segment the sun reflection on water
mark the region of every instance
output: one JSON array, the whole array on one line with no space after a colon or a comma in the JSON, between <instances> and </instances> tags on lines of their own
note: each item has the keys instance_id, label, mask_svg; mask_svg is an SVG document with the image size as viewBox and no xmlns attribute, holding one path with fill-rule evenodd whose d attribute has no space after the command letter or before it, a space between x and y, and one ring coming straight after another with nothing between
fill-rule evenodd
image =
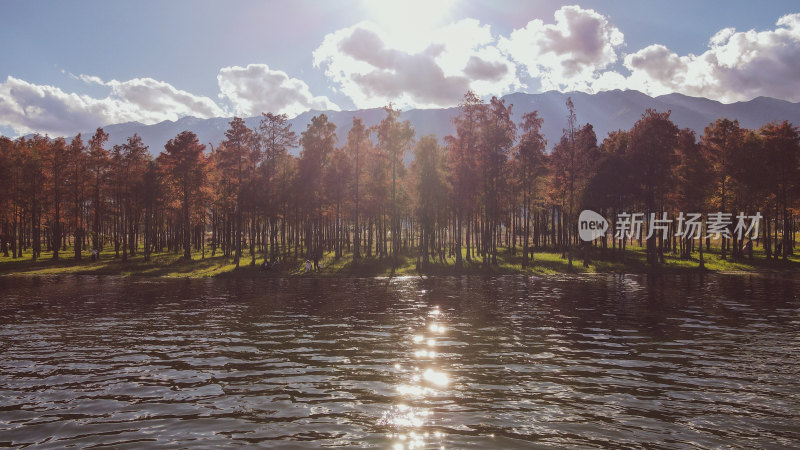
<instances>
[{"instance_id":1,"label":"sun reflection on water","mask_svg":"<svg viewBox=\"0 0 800 450\"><path fill-rule=\"evenodd\" d=\"M445 329L446 328L442 325L436 323L432 323L429 327L430 331L436 333L444 333Z\"/></svg>"},{"instance_id":2,"label":"sun reflection on water","mask_svg":"<svg viewBox=\"0 0 800 450\"><path fill-rule=\"evenodd\" d=\"M437 355L435 351L431 350L418 350L414 352L415 359L416 358L424 358L435 359Z\"/></svg>"},{"instance_id":3,"label":"sun reflection on water","mask_svg":"<svg viewBox=\"0 0 800 450\"><path fill-rule=\"evenodd\" d=\"M449 382L448 376L443 372L434 370L429 368L425 371L423 375L423 379L437 386L448 386Z\"/></svg>"},{"instance_id":4,"label":"sun reflection on water","mask_svg":"<svg viewBox=\"0 0 800 450\"><path fill-rule=\"evenodd\" d=\"M405 380L397 385L396 390L399 396L397 403L384 413L377 424L391 428L391 432L388 436L393 442L393 447L397 449L408 449L429 447L431 438L439 440L445 436L441 431L429 431L434 423L432 409L426 406L430 400L442 394L443 390L448 389L451 382L449 375L435 363L438 354L433 348L437 346L437 338L444 334L447 329L441 322L442 314L438 306L434 306L427 313L426 324L421 330L409 329L410 339L412 343L412 356L418 362L404 368L404 364L395 363L393 367Z\"/></svg>"},{"instance_id":5,"label":"sun reflection on water","mask_svg":"<svg viewBox=\"0 0 800 450\"><path fill-rule=\"evenodd\" d=\"M406 405L401 403L402 404L393 405L390 409L379 422L380 425L388 425L397 428L415 428L423 425L426 417L431 413L427 410L423 410Z\"/></svg>"}]
</instances>

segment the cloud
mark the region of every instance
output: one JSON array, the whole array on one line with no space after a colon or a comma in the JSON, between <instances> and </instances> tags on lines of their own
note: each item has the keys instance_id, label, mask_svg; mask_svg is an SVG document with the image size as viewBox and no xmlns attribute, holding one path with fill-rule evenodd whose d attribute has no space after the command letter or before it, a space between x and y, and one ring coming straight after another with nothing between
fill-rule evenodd
<instances>
[{"instance_id":1,"label":"cloud","mask_svg":"<svg viewBox=\"0 0 800 450\"><path fill-rule=\"evenodd\" d=\"M447 107L456 105L470 88L480 95L500 95L523 87L516 74L516 65L496 47L496 40L488 25L482 25L475 19L466 19L446 26L426 31L414 30L418 35L408 41L386 32L373 23L365 22L329 33L313 54L314 66L324 69L326 75L340 91L349 97L358 108L380 107L392 102L399 107Z\"/></svg>"},{"instance_id":2,"label":"cloud","mask_svg":"<svg viewBox=\"0 0 800 450\"><path fill-rule=\"evenodd\" d=\"M502 95L525 87L524 81L539 81L543 90L598 92L613 89L635 89L654 96L675 92L728 102L749 100L759 95L800 102L800 13L781 16L773 30L740 32L732 28L721 29L709 39L707 50L699 55L680 55L662 44L652 44L630 54L622 54L625 43L624 34L603 14L576 6L564 6L555 12L553 24L536 18L507 36L493 36L490 27L470 18L434 30L387 30L366 22L328 34L314 53L314 66L324 69L327 77L360 108L382 106L391 101L402 107L443 107L455 105L468 88L482 95Z\"/></svg>"},{"instance_id":3,"label":"cloud","mask_svg":"<svg viewBox=\"0 0 800 450\"><path fill-rule=\"evenodd\" d=\"M151 124L167 120L174 120L187 115L204 118L223 115L224 111L210 99L179 90L167 83L147 78L139 78L121 82L114 80L105 83L98 77L83 75L77 77L83 81L110 87L108 97L98 98L66 92L55 86L33 84L10 76L0 86L0 122L8 126L18 135L33 132L50 133L56 135L67 135L104 125L134 121Z\"/></svg>"},{"instance_id":4,"label":"cloud","mask_svg":"<svg viewBox=\"0 0 800 450\"><path fill-rule=\"evenodd\" d=\"M246 116L255 116L263 112L284 113L290 116L296 115L310 109L325 110L340 110L337 105L324 96L312 96L309 87L304 81L290 77L283 71L270 69L266 64L250 64L246 67L235 66L222 68L217 77L220 93L219 97L230 101L237 115Z\"/></svg>"},{"instance_id":5,"label":"cloud","mask_svg":"<svg viewBox=\"0 0 800 450\"><path fill-rule=\"evenodd\" d=\"M486 61L476 56L471 56L464 70L464 73L471 78L477 80L481 80L496 81L501 79L508 73L509 69L507 65L497 62Z\"/></svg>"},{"instance_id":6,"label":"cloud","mask_svg":"<svg viewBox=\"0 0 800 450\"><path fill-rule=\"evenodd\" d=\"M793 101L800 101L800 13L780 17L774 30L737 32L734 28L725 28L714 34L708 44L708 50L699 55L692 54L681 56L663 45L651 45L625 57L624 65L630 72L629 76L609 75L596 81L592 87L597 91L621 86L642 91L650 95L660 95L675 92L714 99L724 102L744 101L759 96L766 96Z\"/></svg>"},{"instance_id":7,"label":"cloud","mask_svg":"<svg viewBox=\"0 0 800 450\"><path fill-rule=\"evenodd\" d=\"M588 88L601 71L618 60L617 49L624 44L624 34L604 16L590 9L584 9L578 6L564 6L554 13L555 24L546 24L540 19L531 20L524 28L514 30L509 37L500 38L499 47L516 61L523 65L531 77L540 79L543 90L583 90Z\"/></svg>"},{"instance_id":8,"label":"cloud","mask_svg":"<svg viewBox=\"0 0 800 450\"><path fill-rule=\"evenodd\" d=\"M653 96L675 92L730 102L765 96L800 102L800 14L789 14L778 19L773 29L761 31L725 28L712 35L703 53L681 55L666 46L655 43L623 56L624 35L604 14L577 6L565 6L556 11L551 24L537 18L506 36L494 35L490 26L470 18L439 27L433 22L410 28L388 16L386 20L404 25L386 28L367 21L327 34L313 53L313 65L323 70L334 91L350 98L357 108L381 107L392 101L399 108L453 107L469 88L482 97L526 90L526 81L540 81L542 90L597 92L612 89L636 89ZM203 118L232 115L253 116L266 111L295 115L310 109L340 109L326 96L313 96L307 83L264 64L224 67L218 73L219 101L175 88L171 84L151 78L106 81L94 75L62 73L80 81L107 89L107 95L84 95L49 85L34 84L11 76L0 82L0 125L20 135L32 132L68 135L103 125L133 121L149 124L191 116Z\"/></svg>"},{"instance_id":9,"label":"cloud","mask_svg":"<svg viewBox=\"0 0 800 450\"><path fill-rule=\"evenodd\" d=\"M233 112L209 98L178 89L168 83L150 78L137 78L125 81L111 80L107 82L96 76L83 74L69 76L84 83L108 88L108 96L99 97L66 92L55 86L35 84L10 76L0 86L0 123L19 135L35 132L57 135L68 135L106 125L134 121L149 124L191 116L201 118L224 117L234 113L246 116L253 116L267 111L292 115L311 109L340 109L326 97L313 97L307 84L262 64L252 64L245 67L226 67L219 71L218 80L221 98L230 101Z\"/></svg>"},{"instance_id":10,"label":"cloud","mask_svg":"<svg viewBox=\"0 0 800 450\"><path fill-rule=\"evenodd\" d=\"M89 128L99 123L109 123L101 119L112 116L113 103L109 101L104 101L85 96L66 93L57 87L37 85L9 76L6 81L0 84L0 121L19 134L23 134L36 131L57 134L68 134L80 129Z\"/></svg>"},{"instance_id":11,"label":"cloud","mask_svg":"<svg viewBox=\"0 0 800 450\"><path fill-rule=\"evenodd\" d=\"M70 77L85 82L83 83L92 84L105 85L102 79L96 76L94 76L83 74L76 76L70 73Z\"/></svg>"},{"instance_id":12,"label":"cloud","mask_svg":"<svg viewBox=\"0 0 800 450\"><path fill-rule=\"evenodd\" d=\"M175 120L184 116L192 116L202 118L218 117L224 115L225 111L218 106L214 101L207 97L195 95L175 88L168 83L148 78L139 78L121 82L113 80L105 84L112 87L111 98L118 99L121 107L131 116L140 116L148 122L155 123L165 120Z\"/></svg>"}]
</instances>

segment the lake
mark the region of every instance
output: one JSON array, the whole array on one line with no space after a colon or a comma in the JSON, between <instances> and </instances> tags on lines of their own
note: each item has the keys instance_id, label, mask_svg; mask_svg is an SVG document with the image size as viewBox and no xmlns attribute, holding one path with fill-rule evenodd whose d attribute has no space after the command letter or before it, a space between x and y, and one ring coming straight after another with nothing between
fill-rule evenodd
<instances>
[{"instance_id":1,"label":"lake","mask_svg":"<svg viewBox=\"0 0 800 450\"><path fill-rule=\"evenodd\" d=\"M800 443L800 277L791 274L735 275L668 274L664 275L527 276L366 279L143 279L100 276L0 277L0 446L85 447L106 445L120 448L255 445L270 447L374 446L395 448L664 447L797 447Z\"/></svg>"}]
</instances>

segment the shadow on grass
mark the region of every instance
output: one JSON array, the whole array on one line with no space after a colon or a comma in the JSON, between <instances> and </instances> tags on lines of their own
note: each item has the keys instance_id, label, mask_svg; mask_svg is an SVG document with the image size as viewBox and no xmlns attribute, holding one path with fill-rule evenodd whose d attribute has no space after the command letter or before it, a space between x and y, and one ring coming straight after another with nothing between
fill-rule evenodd
<instances>
[{"instance_id":1,"label":"shadow on grass","mask_svg":"<svg viewBox=\"0 0 800 450\"><path fill-rule=\"evenodd\" d=\"M244 254L240 266L236 270L232 257L220 255L202 257L201 252L195 252L190 260L184 260L181 253L159 253L151 255L151 261L145 261L142 253L129 257L125 263L111 251L105 250L98 261L92 262L86 256L80 261L75 261L70 253L62 253L61 260L53 261L51 253L45 253L36 261L31 260L29 253L18 259L0 256L0 274L23 274L40 275L73 273L78 274L162 277L222 277L226 278L301 277L370 277L529 274L584 273L639 273L699 271L698 253L694 253L692 259L684 260L671 253L665 253L665 263L654 267L648 265L644 248L632 247L621 253L592 247L590 267L584 267L580 253L575 253L571 270L567 258L557 251L535 251L527 268L522 268L522 251L512 252L507 248L498 249L497 264L484 264L480 256L467 259L465 248L462 253L462 267L457 269L453 255L444 259L434 258L427 263L419 261L415 252L402 253L395 262L390 258L366 257L354 263L350 253L335 259L332 252L325 255L321 262L323 269L318 272L305 272L303 259L287 259L271 270L262 268L263 258L258 257L252 266L250 255ZM723 260L717 248L705 253L705 270L715 272L800 272L800 256L794 256L786 260L767 259L762 249L757 249L752 260L745 258Z\"/></svg>"}]
</instances>

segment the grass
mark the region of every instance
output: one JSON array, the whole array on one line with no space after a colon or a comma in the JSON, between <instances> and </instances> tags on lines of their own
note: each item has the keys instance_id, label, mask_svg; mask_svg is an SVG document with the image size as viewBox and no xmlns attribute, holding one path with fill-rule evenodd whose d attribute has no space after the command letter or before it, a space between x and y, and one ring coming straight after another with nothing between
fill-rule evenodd
<instances>
[{"instance_id":1,"label":"grass","mask_svg":"<svg viewBox=\"0 0 800 450\"><path fill-rule=\"evenodd\" d=\"M16 259L0 255L0 274L30 275L75 274L200 278L211 277L364 277L469 274L523 274L540 275L563 273L630 273L698 271L697 253L692 260L683 260L670 253L665 253L665 264L655 268L647 265L644 248L634 247L626 249L624 261L608 252L602 254L600 249L593 249L593 259L589 267L583 267L583 261L576 256L571 270L560 252L544 251L535 253L531 264L523 270L521 250L514 254L507 248L500 248L496 264L484 266L479 256L468 261L463 250L463 266L457 270L454 257L433 261L418 270L416 255L400 254L395 267L389 258L364 258L358 263L352 263L352 255L346 254L337 259L332 253L326 253L321 261L323 268L320 272L305 273L303 259L289 260L272 270L261 270L262 257L257 257L255 266L250 264L251 258L247 252L243 255L239 269L235 268L232 257L203 255L199 252L193 253L191 261L184 260L181 253L160 253L151 255L151 261L146 262L141 254L129 258L126 263L115 257L113 250L105 249L97 262L92 262L86 253L81 261L73 261L71 252L61 252L61 260L53 261L51 253L45 251L37 261L32 261L30 251ZM787 261L766 260L763 249L754 249L754 259L722 259L716 247L705 254L706 270L716 272L800 271L800 256L794 255Z\"/></svg>"}]
</instances>

